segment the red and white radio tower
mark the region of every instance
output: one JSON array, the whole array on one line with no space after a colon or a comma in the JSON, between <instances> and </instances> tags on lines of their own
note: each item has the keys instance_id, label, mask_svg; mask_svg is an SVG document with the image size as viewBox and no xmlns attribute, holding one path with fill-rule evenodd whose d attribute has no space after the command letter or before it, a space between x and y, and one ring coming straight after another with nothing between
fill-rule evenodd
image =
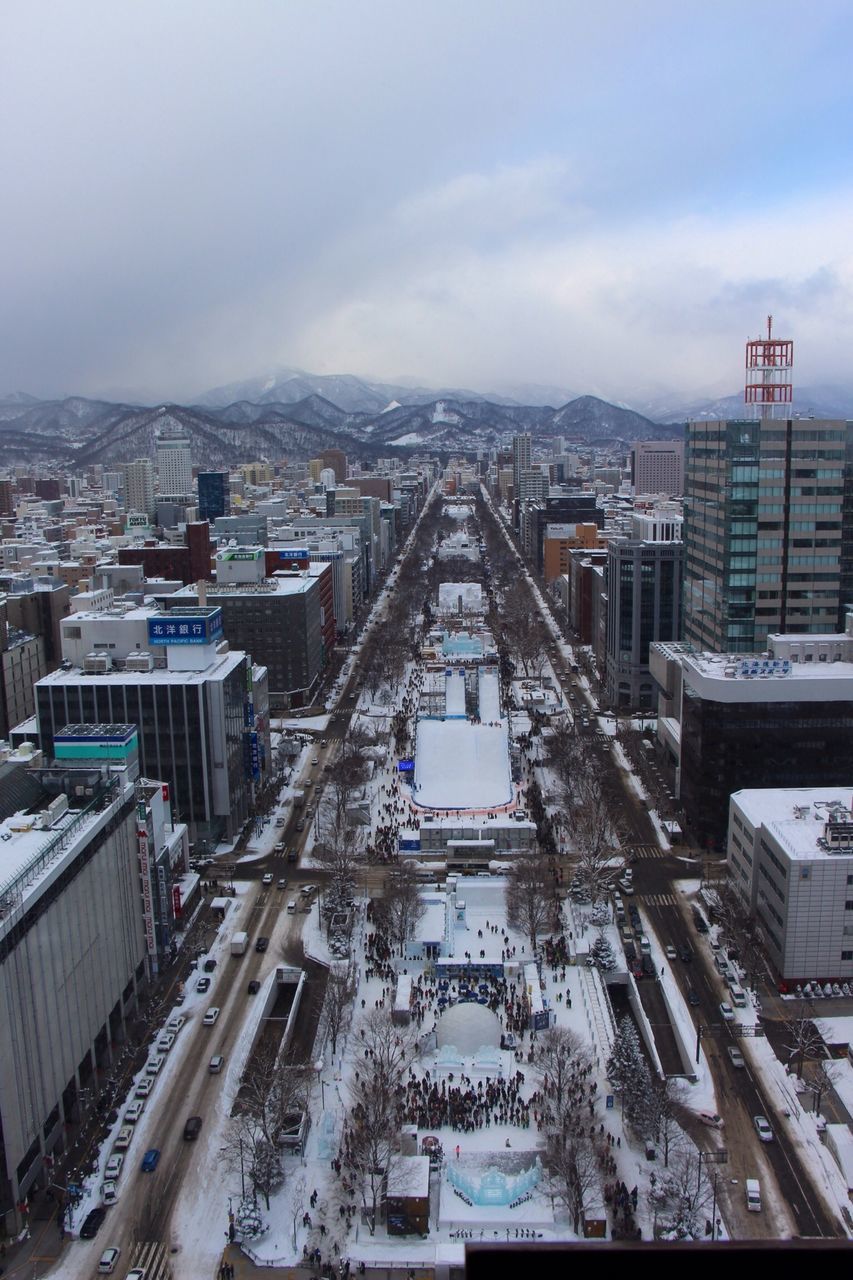
<instances>
[{"instance_id":1,"label":"red and white radio tower","mask_svg":"<svg viewBox=\"0 0 853 1280\"><path fill-rule=\"evenodd\" d=\"M772 316L767 316L767 337L746 341L746 366L745 403L754 406L758 418L788 417L793 399L793 383L788 380L793 364L793 340L772 338Z\"/></svg>"}]
</instances>

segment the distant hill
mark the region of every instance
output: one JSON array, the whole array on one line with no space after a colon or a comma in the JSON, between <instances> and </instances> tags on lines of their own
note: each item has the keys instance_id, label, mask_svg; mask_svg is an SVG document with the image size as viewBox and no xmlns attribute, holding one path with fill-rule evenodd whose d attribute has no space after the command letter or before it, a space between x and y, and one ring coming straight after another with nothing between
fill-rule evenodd
<instances>
[{"instance_id":1,"label":"distant hill","mask_svg":"<svg viewBox=\"0 0 853 1280\"><path fill-rule=\"evenodd\" d=\"M735 419L749 416L742 392L716 399L677 402L659 399L639 405L643 413L655 420L665 423L673 423L699 419ZM837 419L853 419L853 387L826 385L815 385L798 387L795 383L793 411L795 416Z\"/></svg>"}]
</instances>

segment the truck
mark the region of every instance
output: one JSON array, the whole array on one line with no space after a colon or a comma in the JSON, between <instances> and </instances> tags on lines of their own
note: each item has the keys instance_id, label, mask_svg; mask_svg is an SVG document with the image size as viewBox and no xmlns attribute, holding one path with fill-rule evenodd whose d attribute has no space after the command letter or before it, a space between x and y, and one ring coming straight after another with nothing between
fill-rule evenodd
<instances>
[{"instance_id":1,"label":"truck","mask_svg":"<svg viewBox=\"0 0 853 1280\"><path fill-rule=\"evenodd\" d=\"M241 956L246 952L249 940L247 932L243 931L239 931L232 934L231 945L231 956Z\"/></svg>"},{"instance_id":2,"label":"truck","mask_svg":"<svg viewBox=\"0 0 853 1280\"><path fill-rule=\"evenodd\" d=\"M301 809L304 803L304 790L298 789L293 791L293 805L294 809Z\"/></svg>"}]
</instances>

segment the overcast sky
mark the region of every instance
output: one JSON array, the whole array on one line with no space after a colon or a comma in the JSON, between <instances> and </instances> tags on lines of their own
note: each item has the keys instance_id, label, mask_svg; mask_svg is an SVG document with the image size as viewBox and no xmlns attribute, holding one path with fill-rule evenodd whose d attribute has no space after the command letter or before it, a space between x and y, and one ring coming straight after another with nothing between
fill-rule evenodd
<instances>
[{"instance_id":1,"label":"overcast sky","mask_svg":"<svg viewBox=\"0 0 853 1280\"><path fill-rule=\"evenodd\" d=\"M298 0L4 0L0 22L0 390L187 398L209 387L286 366L499 390L511 384L544 383L635 400L662 390L684 396L741 387L744 344L773 312L777 331L796 340L796 381L852 381L853 344L853 9L848 0L716 0L711 4L646 0Z\"/></svg>"}]
</instances>

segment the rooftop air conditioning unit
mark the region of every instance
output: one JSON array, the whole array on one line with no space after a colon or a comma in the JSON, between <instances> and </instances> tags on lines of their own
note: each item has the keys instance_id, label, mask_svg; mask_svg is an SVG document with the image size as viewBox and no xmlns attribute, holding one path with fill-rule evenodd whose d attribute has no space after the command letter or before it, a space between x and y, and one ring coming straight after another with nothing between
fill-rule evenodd
<instances>
[{"instance_id":1,"label":"rooftop air conditioning unit","mask_svg":"<svg viewBox=\"0 0 853 1280\"><path fill-rule=\"evenodd\" d=\"M84 661L84 672L88 674L101 674L108 673L112 667L112 663L111 656L107 653L93 652L85 656Z\"/></svg>"},{"instance_id":2,"label":"rooftop air conditioning unit","mask_svg":"<svg viewBox=\"0 0 853 1280\"><path fill-rule=\"evenodd\" d=\"M139 672L143 673L153 671L154 667L154 659L152 654L147 651L139 651L128 655L125 665L126 672Z\"/></svg>"}]
</instances>

